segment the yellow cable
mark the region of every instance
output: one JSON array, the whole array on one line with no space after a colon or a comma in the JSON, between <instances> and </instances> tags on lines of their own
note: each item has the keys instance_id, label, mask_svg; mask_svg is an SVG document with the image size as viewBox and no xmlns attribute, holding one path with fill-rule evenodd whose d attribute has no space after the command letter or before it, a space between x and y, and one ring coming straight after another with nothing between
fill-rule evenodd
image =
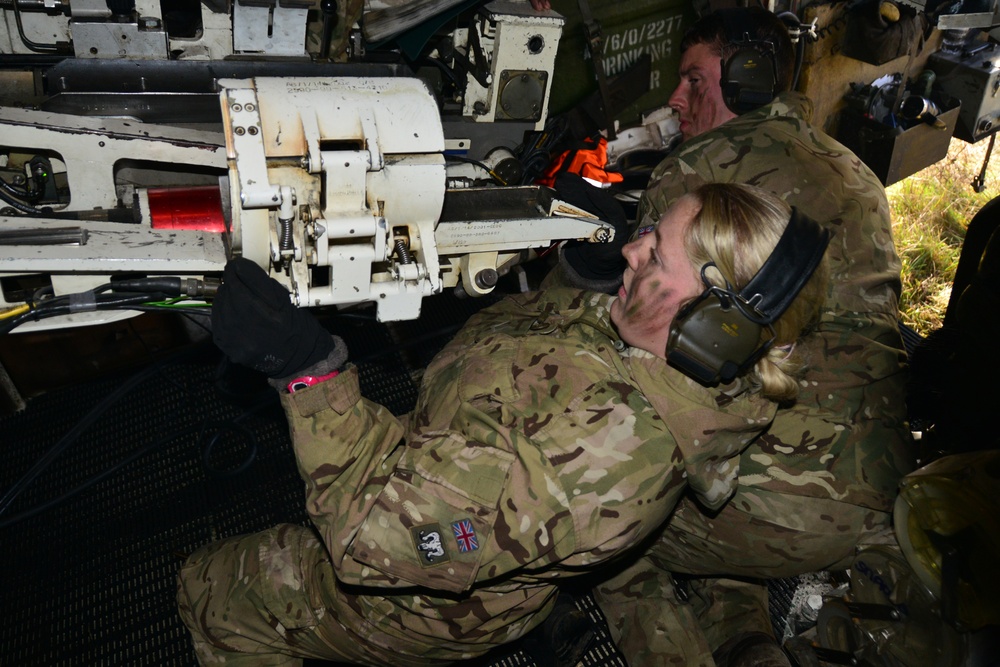
<instances>
[{"instance_id":1,"label":"yellow cable","mask_svg":"<svg viewBox=\"0 0 1000 667\"><path fill-rule=\"evenodd\" d=\"M7 319L14 317L29 311L31 307L27 304L23 304L25 305L18 306L5 311L0 312L0 320Z\"/></svg>"}]
</instances>

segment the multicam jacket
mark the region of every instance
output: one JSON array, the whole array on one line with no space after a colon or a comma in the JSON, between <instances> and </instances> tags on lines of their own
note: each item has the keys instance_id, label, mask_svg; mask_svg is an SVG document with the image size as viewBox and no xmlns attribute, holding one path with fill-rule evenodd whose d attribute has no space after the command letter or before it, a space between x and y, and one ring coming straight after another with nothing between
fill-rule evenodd
<instances>
[{"instance_id":1,"label":"multicam jacket","mask_svg":"<svg viewBox=\"0 0 1000 667\"><path fill-rule=\"evenodd\" d=\"M548 610L556 579L587 571L635 547L665 521L681 494L689 487L711 505L724 501L735 483L739 454L771 421L776 407L737 382L720 389L705 389L650 354L626 348L610 324L608 295L560 289L509 298L477 314L427 368L416 408L405 423L360 396L355 370L283 398L301 474L307 482L307 509L330 555L337 580L305 581L330 592L324 604L336 619L382 656L397 652L441 660L469 657L517 637L541 620L534 612Z\"/></svg>"},{"instance_id":2,"label":"multicam jacket","mask_svg":"<svg viewBox=\"0 0 1000 667\"><path fill-rule=\"evenodd\" d=\"M655 169L640 204L639 231L655 222L674 200L707 182L745 183L770 190L835 233L826 254L830 265L830 293L817 331L803 344L810 367L794 407L781 410L760 445L746 452L740 463L741 484L789 494L829 498L884 511L891 508L900 476L912 468L905 425L905 360L897 325L901 264L894 246L889 209L884 189L874 174L847 149L809 124L812 103L800 93L782 93L771 103L685 142Z\"/></svg>"}]
</instances>

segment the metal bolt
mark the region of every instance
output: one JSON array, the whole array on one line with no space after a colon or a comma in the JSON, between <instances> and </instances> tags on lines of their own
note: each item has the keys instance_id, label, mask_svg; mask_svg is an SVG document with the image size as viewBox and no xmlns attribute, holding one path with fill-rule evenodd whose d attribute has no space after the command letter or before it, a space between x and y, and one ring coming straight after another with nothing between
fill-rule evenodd
<instances>
[{"instance_id":1,"label":"metal bolt","mask_svg":"<svg viewBox=\"0 0 1000 667\"><path fill-rule=\"evenodd\" d=\"M489 267L478 272L475 277L475 284L481 289L488 289L492 288L497 284L499 276L496 270Z\"/></svg>"},{"instance_id":2,"label":"metal bolt","mask_svg":"<svg viewBox=\"0 0 1000 667\"><path fill-rule=\"evenodd\" d=\"M246 131L243 127L238 127L234 128L234 133L238 136L242 136L244 135Z\"/></svg>"}]
</instances>

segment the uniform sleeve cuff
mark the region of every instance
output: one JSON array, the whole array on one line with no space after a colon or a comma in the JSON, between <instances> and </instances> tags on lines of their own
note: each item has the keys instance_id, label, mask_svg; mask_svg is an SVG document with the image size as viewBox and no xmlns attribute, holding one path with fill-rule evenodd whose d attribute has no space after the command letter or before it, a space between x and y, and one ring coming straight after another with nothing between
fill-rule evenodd
<instances>
[{"instance_id":1,"label":"uniform sleeve cuff","mask_svg":"<svg viewBox=\"0 0 1000 667\"><path fill-rule=\"evenodd\" d=\"M288 405L301 417L308 418L324 410L333 409L337 414L342 415L353 409L361 399L358 370L352 365L327 381L308 387L294 393L282 393L282 401Z\"/></svg>"},{"instance_id":2,"label":"uniform sleeve cuff","mask_svg":"<svg viewBox=\"0 0 1000 667\"><path fill-rule=\"evenodd\" d=\"M345 342L338 336L331 336L334 342L333 348L326 358L289 376L267 379L270 385L281 392L285 392L289 383L297 377L306 376L320 376L327 375L333 371L342 369L347 360L348 350Z\"/></svg>"}]
</instances>

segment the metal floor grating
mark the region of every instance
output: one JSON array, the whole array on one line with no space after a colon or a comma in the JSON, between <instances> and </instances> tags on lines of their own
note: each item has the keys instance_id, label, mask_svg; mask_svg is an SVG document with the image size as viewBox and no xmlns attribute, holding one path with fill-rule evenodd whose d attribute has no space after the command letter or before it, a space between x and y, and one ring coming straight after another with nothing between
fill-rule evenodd
<instances>
[{"instance_id":1,"label":"metal floor grating","mask_svg":"<svg viewBox=\"0 0 1000 667\"><path fill-rule=\"evenodd\" d=\"M64 444L66 449L0 514L0 561L5 583L0 588L4 621L0 626L0 666L126 665L163 667L196 665L188 635L176 613L173 580L185 554L216 538L261 530L280 522L308 523L303 506L303 486L297 472L284 418L274 394L259 377L225 363L213 346L203 343L174 353L172 357L135 371L48 392L30 400L25 411L0 418L0 444L5 462L0 467L0 493L5 494L39 461ZM460 324L487 301L460 301L444 296L426 299L422 320L392 326L338 317L333 329L348 341L352 359L359 360L363 393L397 413L409 411L416 397L415 375ZM599 624L599 638L582 664L590 667L625 665L610 639L599 610L589 597L577 601ZM475 664L532 667L535 663L521 651ZM119 464L121 468L101 478L94 477ZM86 487L59 502L60 497L82 486Z\"/></svg>"},{"instance_id":2,"label":"metal floor grating","mask_svg":"<svg viewBox=\"0 0 1000 667\"><path fill-rule=\"evenodd\" d=\"M257 440L255 461L244 473L230 477L206 474L202 465L203 440L219 425L237 420L245 409L234 400L221 400L211 383L218 359L202 355L166 364L127 392L99 418L0 516L0 537L5 545L0 558L6 577L1 596L8 621L0 631L0 665L194 665L187 634L173 610L174 576L183 554L214 537L256 530L277 520L302 521L301 492L280 414L273 402L240 421ZM23 413L0 420L6 461L1 472L5 490L126 379L122 376L69 388L34 398ZM14 521L160 439L162 445L87 489L42 513ZM247 451L246 445L227 431L217 447L219 466Z\"/></svg>"},{"instance_id":3,"label":"metal floor grating","mask_svg":"<svg viewBox=\"0 0 1000 667\"><path fill-rule=\"evenodd\" d=\"M25 411L0 418L0 493L5 494L37 462L64 443L66 447L0 516L0 565L5 577L0 592L5 623L0 623L0 667L116 666L185 667L196 665L187 632L176 613L173 580L185 554L214 539L262 530L280 522L309 523L303 507L303 486L296 469L285 421L275 395L260 377L226 363L210 342L175 352L172 357L135 371L52 391L31 399ZM344 337L360 370L363 393L398 414L409 410L416 399L418 373L462 322L491 299L461 300L442 294L425 300L421 319L390 326L341 316L327 326ZM575 600L591 618L598 635L581 664L585 667L623 667L627 664L612 642L604 618L590 595ZM771 611L778 633L796 582L783 580L771 583ZM533 667L537 664L523 651L509 648L491 658L474 661L476 667ZM122 467L100 479L95 478L114 466ZM59 501L82 484L87 487Z\"/></svg>"}]
</instances>

